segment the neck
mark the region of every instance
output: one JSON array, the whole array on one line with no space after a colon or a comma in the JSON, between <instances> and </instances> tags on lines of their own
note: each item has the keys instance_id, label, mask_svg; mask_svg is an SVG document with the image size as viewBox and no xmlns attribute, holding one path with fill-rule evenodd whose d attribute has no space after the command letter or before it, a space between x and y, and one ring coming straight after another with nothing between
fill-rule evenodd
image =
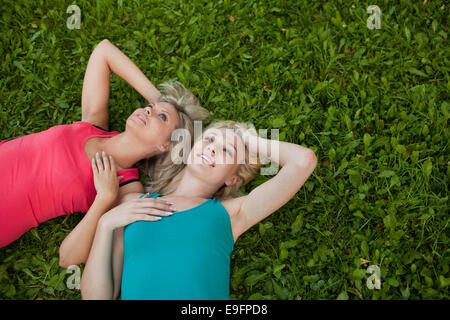
<instances>
[{"instance_id":1,"label":"neck","mask_svg":"<svg viewBox=\"0 0 450 320\"><path fill-rule=\"evenodd\" d=\"M107 155L111 155L115 161L116 167L118 171L124 169L131 168L134 164L143 159L151 157L156 155L155 149L149 151L148 147L144 146L124 132L117 135L100 142L99 150L104 151Z\"/></svg>"},{"instance_id":2,"label":"neck","mask_svg":"<svg viewBox=\"0 0 450 320\"><path fill-rule=\"evenodd\" d=\"M169 195L190 198L200 198L207 199L212 198L217 190L216 186L212 185L210 182L199 179L195 176L185 169L185 171L176 189Z\"/></svg>"}]
</instances>

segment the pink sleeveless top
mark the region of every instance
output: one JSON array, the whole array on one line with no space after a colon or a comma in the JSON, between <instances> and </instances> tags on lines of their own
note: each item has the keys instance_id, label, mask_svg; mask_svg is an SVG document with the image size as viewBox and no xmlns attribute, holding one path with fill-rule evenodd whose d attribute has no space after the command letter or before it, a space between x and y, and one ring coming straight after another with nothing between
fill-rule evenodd
<instances>
[{"instance_id":1,"label":"pink sleeveless top","mask_svg":"<svg viewBox=\"0 0 450 320\"><path fill-rule=\"evenodd\" d=\"M108 132L87 122L79 121L69 125L56 125L44 131L31 134L11 140L0 141L0 166L2 173L0 180L0 247L13 238L17 238L29 229L47 220L66 214L76 212L87 212L95 198L96 194L91 163L84 151L84 146L87 140L92 137L112 137L120 133L116 131ZM120 187L132 181L140 181L137 167L118 171L117 175L124 176L120 182Z\"/></svg>"}]
</instances>

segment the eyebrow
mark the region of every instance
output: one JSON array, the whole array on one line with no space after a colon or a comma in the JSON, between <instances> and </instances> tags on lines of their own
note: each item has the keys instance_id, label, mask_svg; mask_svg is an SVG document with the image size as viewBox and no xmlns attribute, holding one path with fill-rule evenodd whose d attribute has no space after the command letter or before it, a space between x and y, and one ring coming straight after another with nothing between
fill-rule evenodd
<instances>
[{"instance_id":1,"label":"eyebrow","mask_svg":"<svg viewBox=\"0 0 450 320\"><path fill-rule=\"evenodd\" d=\"M156 103L152 102L149 102L147 106L151 106L156 107ZM165 107L161 106L159 106L159 108L166 112L167 113L168 113L167 109Z\"/></svg>"},{"instance_id":2,"label":"eyebrow","mask_svg":"<svg viewBox=\"0 0 450 320\"><path fill-rule=\"evenodd\" d=\"M169 121L170 117L171 118L170 114L167 110L166 108L161 106L160 108L162 112L164 112L167 116ZM153 103L153 106L155 106L157 105Z\"/></svg>"}]
</instances>

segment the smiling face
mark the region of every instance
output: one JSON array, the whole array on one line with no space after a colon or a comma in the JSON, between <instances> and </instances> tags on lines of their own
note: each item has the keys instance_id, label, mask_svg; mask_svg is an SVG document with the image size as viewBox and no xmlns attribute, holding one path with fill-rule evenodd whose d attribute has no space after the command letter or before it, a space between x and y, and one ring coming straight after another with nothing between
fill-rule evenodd
<instances>
[{"instance_id":1,"label":"smiling face","mask_svg":"<svg viewBox=\"0 0 450 320\"><path fill-rule=\"evenodd\" d=\"M149 103L145 108L138 108L130 115L126 122L126 131L134 135L149 150L157 150L157 153L161 153L169 151L171 145L170 140L171 134L173 130L180 126L181 121L177 111L172 104L165 102Z\"/></svg>"},{"instance_id":2,"label":"smiling face","mask_svg":"<svg viewBox=\"0 0 450 320\"><path fill-rule=\"evenodd\" d=\"M236 174L240 165L245 162L245 146L240 136L231 129L220 128L222 129L211 128L205 131L200 139L194 145L189 156L189 160L187 169L196 174L207 178L209 182L215 184L220 187L224 184L228 186L235 184L241 179Z\"/></svg>"}]
</instances>

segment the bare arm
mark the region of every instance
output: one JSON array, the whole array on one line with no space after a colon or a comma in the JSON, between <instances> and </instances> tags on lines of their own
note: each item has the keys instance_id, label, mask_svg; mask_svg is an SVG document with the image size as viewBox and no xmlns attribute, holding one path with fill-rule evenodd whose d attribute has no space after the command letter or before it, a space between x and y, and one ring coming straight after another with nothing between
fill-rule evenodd
<instances>
[{"instance_id":1,"label":"bare arm","mask_svg":"<svg viewBox=\"0 0 450 320\"><path fill-rule=\"evenodd\" d=\"M102 223L99 223L96 229L94 241L86 264L82 275L80 288L82 297L84 299L99 299L108 300L113 299L114 285L112 266L113 230L102 227Z\"/></svg>"},{"instance_id":2,"label":"bare arm","mask_svg":"<svg viewBox=\"0 0 450 320\"><path fill-rule=\"evenodd\" d=\"M110 200L96 197L89 210L83 218L64 240L61 245L59 251L59 265L64 268L67 268L72 265L78 265L81 263L86 263L94 238L97 225L99 220L104 213L121 203L122 203L136 197L137 194L143 194L143 185L139 182L132 182L120 188L119 195L117 201L111 202Z\"/></svg>"},{"instance_id":3,"label":"bare arm","mask_svg":"<svg viewBox=\"0 0 450 320\"><path fill-rule=\"evenodd\" d=\"M97 195L93 203L83 218L64 240L61 245L59 251L59 265L64 268L86 262L91 247L98 221L103 214L113 207L114 201L107 199Z\"/></svg>"},{"instance_id":4,"label":"bare arm","mask_svg":"<svg viewBox=\"0 0 450 320\"><path fill-rule=\"evenodd\" d=\"M113 276L112 274L113 284L113 295L112 297L114 300L118 298L121 290L121 284L123 268L124 246L123 233L124 227L114 230L112 253L112 268Z\"/></svg>"},{"instance_id":5,"label":"bare arm","mask_svg":"<svg viewBox=\"0 0 450 320\"><path fill-rule=\"evenodd\" d=\"M138 194L134 194L133 199L122 203L118 206L110 210L101 217L97 225L95 236L81 279L81 294L83 299L116 299L120 292L123 263L123 254L124 250L123 237L123 227L138 220L145 221L157 221L161 218L154 215L158 213L154 208L157 206L161 209L168 210L169 206L164 200L147 198L140 199L136 198Z\"/></svg>"},{"instance_id":6,"label":"bare arm","mask_svg":"<svg viewBox=\"0 0 450 320\"><path fill-rule=\"evenodd\" d=\"M83 82L82 97L82 120L99 126L108 131L108 105L110 81L110 70L126 81L149 102L155 102L161 94L157 89L135 64L113 44L107 39L103 39L96 47L93 51L89 59Z\"/></svg>"},{"instance_id":7,"label":"bare arm","mask_svg":"<svg viewBox=\"0 0 450 320\"><path fill-rule=\"evenodd\" d=\"M224 201L224 204L237 210L234 221L234 231L235 239L245 231L277 210L290 200L298 191L312 173L317 163L317 159L314 152L310 149L296 144L280 141L264 139L256 136L249 136L248 144L258 145L261 158L266 157L282 166L281 169L276 176L251 191L248 195L234 199Z\"/></svg>"},{"instance_id":8,"label":"bare arm","mask_svg":"<svg viewBox=\"0 0 450 320\"><path fill-rule=\"evenodd\" d=\"M60 247L59 254L60 255L59 264L62 267L67 268L72 265L76 265L86 262L91 247L98 221L104 213L120 203L125 201L129 193L142 193L144 190L142 184L138 181L119 187L119 182L114 161L112 158L108 160L106 153L102 158L96 154L97 163L92 162L92 167L94 179L94 183L97 193L95 200L84 217L63 241ZM99 167L105 167L100 170Z\"/></svg>"}]
</instances>

